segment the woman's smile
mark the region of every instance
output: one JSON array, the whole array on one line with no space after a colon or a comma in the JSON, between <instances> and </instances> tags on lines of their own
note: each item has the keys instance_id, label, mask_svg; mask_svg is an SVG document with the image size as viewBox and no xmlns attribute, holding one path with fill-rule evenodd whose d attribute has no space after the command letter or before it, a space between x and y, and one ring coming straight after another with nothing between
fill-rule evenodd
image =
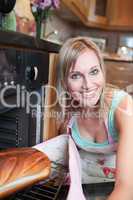
<instances>
[{"instance_id":1,"label":"woman's smile","mask_svg":"<svg viewBox=\"0 0 133 200\"><path fill-rule=\"evenodd\" d=\"M101 92L101 89L100 88L96 88L96 89L89 92L81 92L81 99L85 101L86 101L87 105L88 103L93 101L94 104L99 100Z\"/></svg>"},{"instance_id":2,"label":"woman's smile","mask_svg":"<svg viewBox=\"0 0 133 200\"><path fill-rule=\"evenodd\" d=\"M97 92L97 88L94 89L90 91L81 91L81 94L84 95L82 96L86 98L95 96L96 92Z\"/></svg>"}]
</instances>

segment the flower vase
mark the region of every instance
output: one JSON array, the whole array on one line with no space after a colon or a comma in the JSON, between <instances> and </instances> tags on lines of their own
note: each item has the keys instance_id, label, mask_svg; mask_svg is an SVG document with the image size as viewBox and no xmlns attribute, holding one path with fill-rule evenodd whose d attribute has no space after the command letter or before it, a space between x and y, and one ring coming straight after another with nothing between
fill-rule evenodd
<instances>
[{"instance_id":1,"label":"flower vase","mask_svg":"<svg viewBox=\"0 0 133 200\"><path fill-rule=\"evenodd\" d=\"M37 21L36 19L36 37L37 39L41 39L42 33L42 21L38 19Z\"/></svg>"}]
</instances>

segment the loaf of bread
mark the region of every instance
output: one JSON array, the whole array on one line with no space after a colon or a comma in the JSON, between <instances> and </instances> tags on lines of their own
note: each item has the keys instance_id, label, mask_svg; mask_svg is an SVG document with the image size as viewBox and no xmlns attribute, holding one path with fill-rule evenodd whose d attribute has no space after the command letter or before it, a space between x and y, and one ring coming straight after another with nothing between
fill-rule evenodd
<instances>
[{"instance_id":1,"label":"loaf of bread","mask_svg":"<svg viewBox=\"0 0 133 200\"><path fill-rule=\"evenodd\" d=\"M2 199L17 191L33 184L41 180L44 180L49 176L50 172L51 165L50 161L46 155L38 150L29 147L25 147L23 148L16 148L5 150L0 152L0 199Z\"/></svg>"}]
</instances>

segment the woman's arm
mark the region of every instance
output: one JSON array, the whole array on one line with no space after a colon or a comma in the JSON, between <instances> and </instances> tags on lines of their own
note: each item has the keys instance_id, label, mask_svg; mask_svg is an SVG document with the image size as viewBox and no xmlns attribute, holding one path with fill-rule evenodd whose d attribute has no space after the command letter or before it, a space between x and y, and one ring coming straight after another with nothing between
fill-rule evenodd
<instances>
[{"instance_id":1,"label":"woman's arm","mask_svg":"<svg viewBox=\"0 0 133 200\"><path fill-rule=\"evenodd\" d=\"M117 109L115 113L115 119L119 132L119 138L117 154L116 167L116 181L115 186L113 191L109 197L108 200L133 200L133 101L131 96L127 95L122 101Z\"/></svg>"}]
</instances>

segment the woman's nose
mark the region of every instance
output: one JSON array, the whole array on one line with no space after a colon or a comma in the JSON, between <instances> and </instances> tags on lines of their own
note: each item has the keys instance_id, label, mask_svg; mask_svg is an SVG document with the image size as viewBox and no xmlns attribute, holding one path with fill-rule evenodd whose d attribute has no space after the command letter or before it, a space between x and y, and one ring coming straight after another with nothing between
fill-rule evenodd
<instances>
[{"instance_id":1,"label":"woman's nose","mask_svg":"<svg viewBox=\"0 0 133 200\"><path fill-rule=\"evenodd\" d=\"M92 80L89 79L89 77L84 77L82 87L83 89L88 90L90 89L93 83L92 84Z\"/></svg>"}]
</instances>

